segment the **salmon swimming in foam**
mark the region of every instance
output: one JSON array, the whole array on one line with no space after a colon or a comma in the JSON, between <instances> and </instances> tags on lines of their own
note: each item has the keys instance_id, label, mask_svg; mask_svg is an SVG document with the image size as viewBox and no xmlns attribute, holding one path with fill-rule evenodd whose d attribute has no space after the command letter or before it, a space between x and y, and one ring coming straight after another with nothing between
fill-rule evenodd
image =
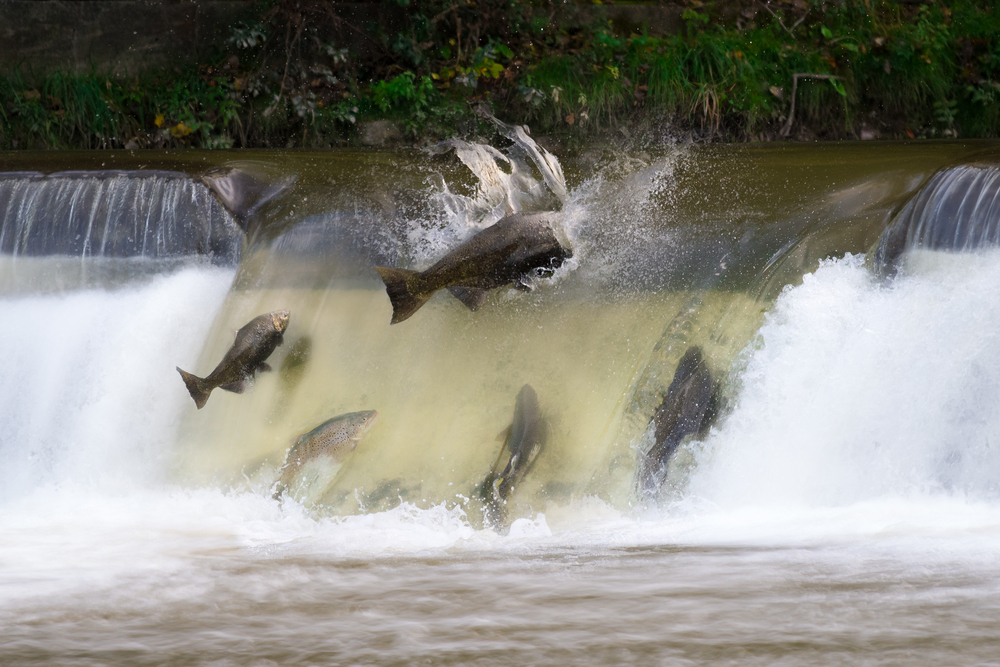
<instances>
[{"instance_id":1,"label":"salmon swimming in foam","mask_svg":"<svg viewBox=\"0 0 1000 667\"><path fill-rule=\"evenodd\" d=\"M654 444L645 454L640 455L638 478L640 493L649 498L655 497L665 482L670 458L685 438L691 435L703 435L714 419L718 408L718 386L713 380L710 370L699 346L690 346L679 362L673 379L662 402L651 419L654 425Z\"/></svg>"},{"instance_id":2,"label":"salmon swimming in foam","mask_svg":"<svg viewBox=\"0 0 1000 667\"><path fill-rule=\"evenodd\" d=\"M505 442L493 468L479 487L480 498L485 502L485 518L490 525L499 529L505 522L507 500L532 467L548 438L548 424L541 411L536 391L530 385L524 384L516 398L512 422L502 433ZM500 465L509 452L505 466L500 471Z\"/></svg>"},{"instance_id":3,"label":"salmon swimming in foam","mask_svg":"<svg viewBox=\"0 0 1000 667\"><path fill-rule=\"evenodd\" d=\"M200 378L177 367L177 369L198 409L204 407L212 390L218 387L236 393L243 393L257 371L271 371L266 360L283 341L283 334L287 327L290 315L289 310L281 310L261 315L253 319L236 333L235 342L215 369L206 378Z\"/></svg>"},{"instance_id":4,"label":"salmon swimming in foam","mask_svg":"<svg viewBox=\"0 0 1000 667\"><path fill-rule=\"evenodd\" d=\"M392 324L402 322L415 312L438 290L446 288L474 312L482 304L488 290L511 284L519 289L530 290L530 278L535 275L551 274L572 256L572 251L560 244L553 230L550 213L512 214L480 232L454 249L427 270L420 272L388 267L375 267L382 278L393 307Z\"/></svg>"}]
</instances>

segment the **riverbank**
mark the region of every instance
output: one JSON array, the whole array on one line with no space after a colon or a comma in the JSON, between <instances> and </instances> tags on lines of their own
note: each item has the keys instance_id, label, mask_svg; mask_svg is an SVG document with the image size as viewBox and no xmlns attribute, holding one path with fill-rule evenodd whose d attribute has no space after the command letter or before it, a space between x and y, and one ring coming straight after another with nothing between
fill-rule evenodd
<instances>
[{"instance_id":1,"label":"riverbank","mask_svg":"<svg viewBox=\"0 0 1000 667\"><path fill-rule=\"evenodd\" d=\"M488 136L492 130L474 112L481 105L508 122L522 123L570 148L596 136L678 138L700 141L745 141L994 137L1000 134L1000 13L985 0L944 0L926 3L849 0L832 8L818 1L727 4L724 9L694 1L670 4L678 20L669 26L615 19L599 5L529 6L504 1L391 3L393 20L354 22L319 1L262 3L250 12L251 20L234 25L211 57L129 73L33 70L24 62L0 78L0 149L310 147L428 143L452 136Z\"/></svg>"}]
</instances>

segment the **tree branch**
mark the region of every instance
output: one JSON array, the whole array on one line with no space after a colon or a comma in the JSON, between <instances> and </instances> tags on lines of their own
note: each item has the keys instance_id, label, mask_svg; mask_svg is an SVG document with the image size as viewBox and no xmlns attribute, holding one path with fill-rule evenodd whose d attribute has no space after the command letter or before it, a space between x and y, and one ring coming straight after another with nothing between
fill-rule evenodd
<instances>
[{"instance_id":1,"label":"tree branch","mask_svg":"<svg viewBox=\"0 0 1000 667\"><path fill-rule=\"evenodd\" d=\"M781 27L792 36L794 37L793 30L801 24L808 15L809 11L807 9L803 16L794 23L791 28L786 27L781 19L769 6L769 2L762 2L761 4L766 11L772 15L778 22Z\"/></svg>"},{"instance_id":2,"label":"tree branch","mask_svg":"<svg viewBox=\"0 0 1000 667\"><path fill-rule=\"evenodd\" d=\"M793 87L791 99L791 105L788 118L779 135L786 139L789 136L794 120L796 97L798 79L802 78L823 79L827 80L834 79L840 79L843 77L832 75L819 74L809 73L795 73L793 76Z\"/></svg>"}]
</instances>

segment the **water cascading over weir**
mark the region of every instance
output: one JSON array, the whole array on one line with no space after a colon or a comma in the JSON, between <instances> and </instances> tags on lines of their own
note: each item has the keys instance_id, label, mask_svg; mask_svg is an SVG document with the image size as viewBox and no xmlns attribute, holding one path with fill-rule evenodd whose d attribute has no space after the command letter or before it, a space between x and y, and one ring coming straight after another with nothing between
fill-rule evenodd
<instances>
[{"instance_id":1,"label":"water cascading over weir","mask_svg":"<svg viewBox=\"0 0 1000 667\"><path fill-rule=\"evenodd\" d=\"M883 234L873 256L876 272L883 276L895 272L905 251L913 249L922 249L961 252L1000 246L1000 168L988 165L964 165L943 170L935 174L901 210Z\"/></svg>"},{"instance_id":2,"label":"water cascading over weir","mask_svg":"<svg viewBox=\"0 0 1000 667\"><path fill-rule=\"evenodd\" d=\"M112 345L86 326L47 341L92 355L89 381L64 372L53 380L60 388L30 379L43 342L30 344L15 367L21 393L10 384L3 395L19 418L17 437L0 447L19 492L104 461L119 485L133 475L194 488L219 487L269 496L284 455L297 436L336 414L377 409L380 420L341 465L308 470L290 496L319 514L376 513L399 505L459 507L479 526L477 490L497 458L521 386L532 386L549 428L545 448L507 505L511 519L555 512L591 496L622 512L646 501L636 493L637 460L652 446L650 422L686 350L698 346L719 389L719 406L710 430L685 440L671 458L660 502L694 496L738 500L775 491L851 499L882 491L886 478L858 482L844 473L805 490L778 474L775 462L802 456L801 441L839 447L792 418L805 408L769 382L793 365L817 381L834 368L820 363L824 341L804 357L781 322L814 316L796 310L796 296L826 280L846 280L857 302L882 293L875 277L905 267L895 280L921 280L922 265L905 261L922 249L970 250L994 244L998 235L997 177L980 147L945 145L925 149L919 160L897 148L872 156L865 147L679 148L628 152L606 149L567 161L567 178L554 157L508 127L506 148L460 141L428 152L258 154L159 171L135 169L135 158L122 158L110 170L0 174L1 261L10 266L3 290L38 310L36 338L61 319L67 303L108 329L128 330ZM553 211L573 258L551 276L534 279L531 292L500 288L474 314L443 290L407 321L390 327L391 307L375 265L423 269L477 232L515 211ZM246 395L215 391L204 410L196 410L173 366L206 376L233 343L232 332L258 314L285 308L292 312L284 342ZM992 453L954 455L954 438L942 438L923 452L926 464L914 465L895 443L879 441L892 471L912 483L987 488L975 471ZM252 223L227 211L202 176L251 164L264 165L282 187L266 193ZM67 258L88 269L112 258L155 268L107 283L64 273ZM44 426L54 393L77 407ZM841 387L825 403L849 412L848 394ZM154 299L167 312L160 320L139 310ZM52 269L64 279L39 289L38 276ZM45 260L29 281L17 262ZM59 305L31 295L53 291L61 295ZM760 368L780 348L793 355ZM89 403L69 397L88 393L100 396ZM739 433L763 434L749 446Z\"/></svg>"},{"instance_id":3,"label":"water cascading over weir","mask_svg":"<svg viewBox=\"0 0 1000 667\"><path fill-rule=\"evenodd\" d=\"M154 259L203 254L223 264L235 264L239 259L241 240L232 219L203 184L180 172L147 170L99 171L68 171L45 174L29 172L0 172L0 253L16 257L66 256L83 259L140 257Z\"/></svg>"}]
</instances>

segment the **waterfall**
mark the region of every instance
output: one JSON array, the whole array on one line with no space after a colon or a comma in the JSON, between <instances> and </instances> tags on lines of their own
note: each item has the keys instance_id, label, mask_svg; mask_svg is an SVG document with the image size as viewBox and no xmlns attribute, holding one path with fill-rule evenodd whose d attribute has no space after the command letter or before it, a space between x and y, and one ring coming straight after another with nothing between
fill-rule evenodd
<instances>
[{"instance_id":1,"label":"waterfall","mask_svg":"<svg viewBox=\"0 0 1000 667\"><path fill-rule=\"evenodd\" d=\"M204 185L179 172L137 170L133 171L68 171L46 175L18 172L0 174L0 252L16 257L52 256L161 259L192 255L208 256L217 264L234 265L240 258L242 235L232 219Z\"/></svg>"},{"instance_id":2,"label":"waterfall","mask_svg":"<svg viewBox=\"0 0 1000 667\"><path fill-rule=\"evenodd\" d=\"M965 251L1000 245L1000 169L990 166L967 165L943 170L936 173L902 209L882 236L875 253L875 263L878 273L890 273L904 251L914 249Z\"/></svg>"},{"instance_id":3,"label":"waterfall","mask_svg":"<svg viewBox=\"0 0 1000 667\"><path fill-rule=\"evenodd\" d=\"M468 138L431 151L186 152L157 158L177 172L136 171L151 153L51 156L66 169L108 162L120 171L0 174L0 350L0 664L543 664L938 665L995 663L1000 524L1000 281L995 168L982 166L983 148L944 143L741 146L586 146L571 160L533 148L523 127L504 131L513 146L489 146ZM494 288L475 312L443 289L397 326L377 265L424 269L511 210L547 211L574 259L527 289ZM259 315L281 309L291 312L283 340L243 394L217 389L198 410L174 367L205 377L227 356L237 330ZM339 416L375 409L378 422L334 456L305 461L282 499L272 495L279 471L298 437ZM671 406L711 393L713 405L654 445ZM643 467L650 451L671 452L664 470ZM645 495L635 488L645 469L658 488ZM881 271L876 255L902 261L899 272ZM894 259L878 248L889 236L899 249Z\"/></svg>"},{"instance_id":4,"label":"waterfall","mask_svg":"<svg viewBox=\"0 0 1000 667\"><path fill-rule=\"evenodd\" d=\"M6 345L17 352L5 394L12 417L3 455L19 490L59 478L79 462L68 442L99 442L104 421L148 451L170 452L149 474L162 481L265 492L293 439L339 413L378 409L380 420L325 487L302 500L323 515L386 511L402 503L453 503L478 522L475 490L499 455L496 435L510 424L517 391L530 384L551 433L544 449L509 501L512 519L591 495L622 511L634 505L637 458L650 447L650 422L686 350L697 345L719 389L720 407L711 426L682 443L670 465L667 504L695 496L746 504L778 493L783 485L764 469L745 481L725 476L733 461L759 460L770 471L802 458L802 441L822 450L858 451L841 466L847 471L864 457L856 439L876 441L897 472L851 486L840 476L802 501L847 503L912 488L956 489L988 498L990 485L970 472L992 466L990 456L961 453L947 417L905 437L927 436L918 466L902 444L887 445L888 429L906 433L900 422L871 415L838 438L815 435L833 428L799 399L831 369L807 341L832 339L847 348L841 363L854 374L823 391L822 407L860 416L850 381L881 387L880 395L905 394L904 386L945 382L915 362L863 376L864 359L889 355L890 344L852 360L850 348L874 343L849 335L850 327L883 328L898 345L944 347L950 334L938 329L934 339L903 336L920 328L904 316L911 297L923 305L943 298L917 273L935 270L939 249L968 249L996 236L995 171L975 163L960 168L937 165L846 167L824 159L801 166L760 154L668 148L658 155L618 155L584 177L538 146L523 129L503 127L507 148L455 140L398 168L401 175L419 170L420 196L402 192L390 171L382 182L300 165L273 163L247 161L279 185L254 180L252 195L288 192L255 212L256 241L244 247L242 232L204 183L180 171L12 172L1 177L0 296L8 313L27 313L28 346L11 337ZM423 267L509 211L550 209L575 258L553 276L536 279L533 292L497 288L474 314L443 291L408 321L389 327L390 304L374 265ZM286 308L293 313L284 345L245 395L216 390L205 410L195 411L173 366L206 376L232 345L232 332L260 313ZM862 256L886 226L908 228L912 272L884 284L871 280ZM972 294L973 270L992 276L987 257L973 269L950 268L940 275L955 293ZM948 392L908 398L926 419L934 404L971 403L973 396ZM766 167L779 170L760 196L732 178L751 180ZM989 354L973 336L953 356L956 366L970 353L983 365ZM818 318L809 304L826 299L843 319ZM788 177L812 170L821 175L788 192ZM170 306L162 320L142 308L147 300ZM33 363L42 359L53 385L34 379ZM121 260L142 268L117 275L107 264ZM987 441L986 431L959 429L962 438ZM732 164L757 159L758 167L738 173ZM127 369L104 375L118 358L129 360ZM896 311L902 330L876 314ZM957 327L970 300L948 316ZM953 220L950 242L941 233L943 219ZM796 380L805 384L790 397L782 392ZM891 413L892 402L865 402ZM817 280L842 300L816 291ZM795 339L794 355L779 347ZM783 374L789 364L806 376ZM94 449L95 461L114 456Z\"/></svg>"},{"instance_id":5,"label":"waterfall","mask_svg":"<svg viewBox=\"0 0 1000 667\"><path fill-rule=\"evenodd\" d=\"M191 364L197 357L204 337L232 281L232 269L202 266L185 268L153 278L148 282L112 289L85 289L53 294L23 294L0 297L0 312L18 324L2 328L0 346L7 351L5 371L0 378L0 403L3 407L0 446L0 501L13 499L41 487L63 484L90 484L115 494L151 483L162 483L176 435L176 425L190 399L175 391L176 364Z\"/></svg>"}]
</instances>

